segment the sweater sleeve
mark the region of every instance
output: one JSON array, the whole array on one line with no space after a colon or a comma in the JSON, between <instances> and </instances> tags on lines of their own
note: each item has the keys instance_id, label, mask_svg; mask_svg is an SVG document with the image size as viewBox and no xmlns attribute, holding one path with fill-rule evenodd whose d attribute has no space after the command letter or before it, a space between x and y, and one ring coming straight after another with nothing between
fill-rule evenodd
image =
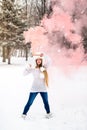
<instances>
[{"instance_id":1,"label":"sweater sleeve","mask_svg":"<svg viewBox=\"0 0 87 130\"><path fill-rule=\"evenodd\" d=\"M27 75L32 72L32 69L30 64L28 64L28 66L27 64L23 73L24 76Z\"/></svg>"},{"instance_id":2,"label":"sweater sleeve","mask_svg":"<svg viewBox=\"0 0 87 130\"><path fill-rule=\"evenodd\" d=\"M48 68L51 64L51 59L48 55L44 54L44 62L43 66L46 68Z\"/></svg>"}]
</instances>

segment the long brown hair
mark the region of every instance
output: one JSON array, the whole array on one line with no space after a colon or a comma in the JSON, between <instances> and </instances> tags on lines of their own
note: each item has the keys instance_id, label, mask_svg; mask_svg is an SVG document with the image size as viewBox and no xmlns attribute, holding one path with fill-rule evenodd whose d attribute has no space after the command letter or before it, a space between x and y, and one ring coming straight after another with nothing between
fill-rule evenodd
<instances>
[{"instance_id":1,"label":"long brown hair","mask_svg":"<svg viewBox=\"0 0 87 130\"><path fill-rule=\"evenodd\" d=\"M45 78L44 78L46 86L48 87L48 74L47 70L44 70L43 73Z\"/></svg>"}]
</instances>

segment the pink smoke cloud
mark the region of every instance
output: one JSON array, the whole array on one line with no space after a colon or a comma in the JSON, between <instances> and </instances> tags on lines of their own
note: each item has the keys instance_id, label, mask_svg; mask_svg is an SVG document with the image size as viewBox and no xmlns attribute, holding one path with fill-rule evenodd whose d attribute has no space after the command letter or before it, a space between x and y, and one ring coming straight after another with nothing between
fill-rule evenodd
<instances>
[{"instance_id":1,"label":"pink smoke cloud","mask_svg":"<svg viewBox=\"0 0 87 130\"><path fill-rule=\"evenodd\" d=\"M47 37L43 34L47 32L46 31L43 27L39 26L36 26L38 27L28 29L28 31L24 32L25 42L26 43L30 41L32 42L32 51L40 51L44 48L45 48L48 42L48 41Z\"/></svg>"},{"instance_id":2,"label":"pink smoke cloud","mask_svg":"<svg viewBox=\"0 0 87 130\"><path fill-rule=\"evenodd\" d=\"M24 32L25 42L31 41L32 43L32 51L43 51L45 52L52 58L53 64L61 66L66 67L65 65L79 65L83 64L81 62L84 56L84 52L81 41L82 39L81 34L80 36L81 24L81 18L78 22L78 19L77 22L72 22L72 18L70 14L69 9L71 12L73 11L75 7L74 8L74 3L76 0L69 1L69 0L66 1L62 0L60 6L56 5L53 5L53 11L49 18L45 15L42 20L40 25L36 27L28 29L28 31ZM54 38L53 32L57 33L55 32L58 31L62 32L62 33L68 41L70 41L73 46L73 44L77 45L77 49L73 50L73 48L67 49L63 47L64 48L60 48L60 43L55 40L56 38L57 40L58 35L55 37ZM79 23L80 27L78 26L77 28L76 24L77 25L76 23ZM52 44L50 44L50 41L52 41ZM65 9L66 11L63 10ZM50 34L50 39L49 37Z\"/></svg>"}]
</instances>

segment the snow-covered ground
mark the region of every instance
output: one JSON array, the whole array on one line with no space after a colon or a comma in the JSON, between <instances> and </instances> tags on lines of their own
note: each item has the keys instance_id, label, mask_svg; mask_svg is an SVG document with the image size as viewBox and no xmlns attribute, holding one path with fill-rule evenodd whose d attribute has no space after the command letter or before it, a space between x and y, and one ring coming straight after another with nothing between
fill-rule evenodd
<instances>
[{"instance_id":1,"label":"snow-covered ground","mask_svg":"<svg viewBox=\"0 0 87 130\"><path fill-rule=\"evenodd\" d=\"M22 112L25 105L27 101L31 84L32 78L32 76L30 75L24 77L23 75L23 71L26 63L24 59L19 60L13 58L14 63L11 65L0 63L0 130L51 130L87 130L87 68L86 66L82 66L75 70L74 71L74 66L70 66L73 71L69 75L65 75L60 69L56 68L51 68L50 83L50 88L48 89L49 95L49 99L51 110L53 114L53 118L49 119L45 119L44 117L45 115L45 111L43 105L42 100L39 95L37 97L29 112L27 117L24 121L21 117Z\"/></svg>"}]
</instances>

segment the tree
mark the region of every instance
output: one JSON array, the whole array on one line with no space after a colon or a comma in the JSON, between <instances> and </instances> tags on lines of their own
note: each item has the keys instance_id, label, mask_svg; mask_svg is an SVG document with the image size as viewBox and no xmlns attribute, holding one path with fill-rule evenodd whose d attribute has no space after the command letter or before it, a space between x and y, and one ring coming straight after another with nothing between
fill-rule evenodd
<instances>
[{"instance_id":1,"label":"tree","mask_svg":"<svg viewBox=\"0 0 87 130\"><path fill-rule=\"evenodd\" d=\"M47 2L50 0L25 0L24 8L27 16L27 20L28 26L29 28L34 26L38 26L39 25L41 20L43 17L48 11L48 7L47 4L48 6Z\"/></svg>"},{"instance_id":2,"label":"tree","mask_svg":"<svg viewBox=\"0 0 87 130\"><path fill-rule=\"evenodd\" d=\"M87 53L87 27L83 26L82 29L81 33L83 41L83 44L84 52Z\"/></svg>"},{"instance_id":3,"label":"tree","mask_svg":"<svg viewBox=\"0 0 87 130\"><path fill-rule=\"evenodd\" d=\"M26 18L24 21L23 14L23 10L17 6L15 4L15 0L4 0L2 1L1 2L1 6L0 21L1 25L0 23L0 44L1 44L3 48L3 60L4 62L7 57L8 59L8 64L10 64L11 51L11 47L13 47L23 45L23 40L24 40L23 36L23 32L26 26ZM5 52L4 51L7 50L7 56L4 55Z\"/></svg>"}]
</instances>

